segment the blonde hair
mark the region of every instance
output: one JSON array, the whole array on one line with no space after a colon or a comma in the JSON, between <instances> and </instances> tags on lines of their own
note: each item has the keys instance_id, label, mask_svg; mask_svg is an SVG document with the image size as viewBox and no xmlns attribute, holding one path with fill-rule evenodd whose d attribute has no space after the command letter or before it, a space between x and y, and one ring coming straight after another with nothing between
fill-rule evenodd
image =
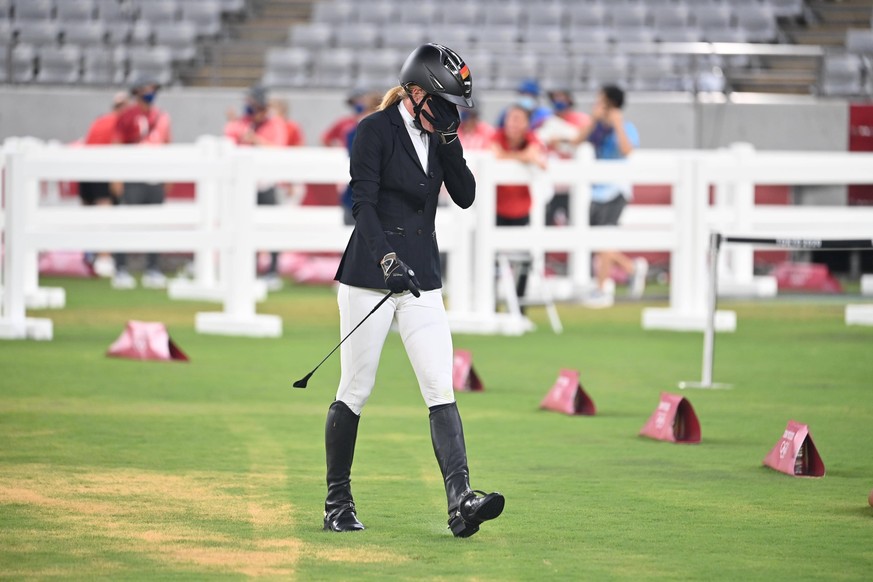
<instances>
[{"instance_id":1,"label":"blonde hair","mask_svg":"<svg viewBox=\"0 0 873 582\"><path fill-rule=\"evenodd\" d=\"M406 96L406 91L403 87L398 85L388 90L384 95L378 107L378 110L385 110L403 100Z\"/></svg>"}]
</instances>

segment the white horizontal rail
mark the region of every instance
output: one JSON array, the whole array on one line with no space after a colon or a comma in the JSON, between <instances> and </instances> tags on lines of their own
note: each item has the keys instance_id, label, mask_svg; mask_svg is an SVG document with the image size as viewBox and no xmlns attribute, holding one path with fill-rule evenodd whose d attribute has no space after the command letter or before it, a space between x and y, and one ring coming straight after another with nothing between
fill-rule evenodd
<instances>
[{"instance_id":1,"label":"white horizontal rail","mask_svg":"<svg viewBox=\"0 0 873 582\"><path fill-rule=\"evenodd\" d=\"M592 250L663 251L671 253L671 292L669 314L682 320L680 328L693 330L695 317L705 318L706 242L710 228L737 234L864 238L873 234L873 208L771 206L754 204L754 184L787 185L873 183L873 154L759 152L740 146L728 150L708 151L637 152L624 162L595 160L589 147L582 147L574 160L550 160L545 170L495 159L488 153L468 152L468 160L477 178L477 202L467 212L449 204L437 212L437 233L441 250L449 254L447 277L450 313L481 331L499 331L505 314L495 314L494 257L498 252L525 251L537 256L557 250L572 253L571 276L574 285L587 283ZM0 309L0 336L25 336L24 295L37 289L35 254L44 250L193 251L198 261L198 281L224 300L223 312L203 316L209 330L226 329L247 334L265 322L255 312L254 254L258 250L343 251L353 228L343 224L341 208L293 205L257 206L255 192L266 183L342 183L348 181L348 156L342 148L238 148L221 139L202 139L198 144L142 148L119 146L77 148L42 144L29 140L3 144L7 206L0 213L7 243L3 261L5 291ZM39 184L56 180L103 181L195 182L198 191L192 201L155 206L117 207L52 207L39 204ZM587 218L592 183L666 184L673 192L668 205L631 205L622 216L622 226L590 228ZM535 202L530 227L495 227L496 189L499 184L529 184ZM571 224L563 227L545 226L544 206L557 187L570 189ZM740 277L751 277L751 255L740 264ZM709 206L709 189L715 188L717 204ZM515 322L511 329L527 329ZM276 331L275 320L266 327Z\"/></svg>"}]
</instances>

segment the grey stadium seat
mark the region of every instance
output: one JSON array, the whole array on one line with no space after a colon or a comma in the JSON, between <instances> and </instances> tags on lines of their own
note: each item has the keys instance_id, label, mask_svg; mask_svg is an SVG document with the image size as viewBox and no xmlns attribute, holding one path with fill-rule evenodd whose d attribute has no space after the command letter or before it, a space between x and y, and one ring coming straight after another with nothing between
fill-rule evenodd
<instances>
[{"instance_id":1,"label":"grey stadium seat","mask_svg":"<svg viewBox=\"0 0 873 582\"><path fill-rule=\"evenodd\" d=\"M573 34L572 29L579 27L585 27L602 26L607 24L609 14L606 8L601 4L573 3L568 6L568 13L571 30L571 35Z\"/></svg>"},{"instance_id":2,"label":"grey stadium seat","mask_svg":"<svg viewBox=\"0 0 873 582\"><path fill-rule=\"evenodd\" d=\"M732 25L733 11L729 5L715 4L709 4L697 5L690 5L695 24L705 32L711 29L723 29L728 28Z\"/></svg>"},{"instance_id":3,"label":"grey stadium seat","mask_svg":"<svg viewBox=\"0 0 873 582\"><path fill-rule=\"evenodd\" d=\"M840 54L838 55L826 55L823 60L820 81L822 94L834 96L857 95L862 92L863 81L862 76L862 60L858 55L850 54Z\"/></svg>"},{"instance_id":4,"label":"grey stadium seat","mask_svg":"<svg viewBox=\"0 0 873 582\"><path fill-rule=\"evenodd\" d=\"M614 27L613 32L613 36L617 44L626 43L624 44L633 43L641 44L654 43L657 39L657 35L656 30L647 26L638 26L636 27L628 27L624 28L618 27Z\"/></svg>"},{"instance_id":5,"label":"grey stadium seat","mask_svg":"<svg viewBox=\"0 0 873 582\"><path fill-rule=\"evenodd\" d=\"M98 17L110 27L117 23L121 22L130 23L134 18L134 14L133 5L126 3L122 4L117 0L97 0L97 5Z\"/></svg>"},{"instance_id":6,"label":"grey stadium seat","mask_svg":"<svg viewBox=\"0 0 873 582\"><path fill-rule=\"evenodd\" d=\"M219 35L222 29L221 12L221 3L217 0L188 0L181 5L183 20L191 22L195 25L198 37L214 37Z\"/></svg>"},{"instance_id":7,"label":"grey stadium seat","mask_svg":"<svg viewBox=\"0 0 873 582\"><path fill-rule=\"evenodd\" d=\"M398 84L398 72L406 55L395 49L378 49L359 53L357 63L357 86L370 87L381 90L386 90Z\"/></svg>"},{"instance_id":8,"label":"grey stadium seat","mask_svg":"<svg viewBox=\"0 0 873 582\"><path fill-rule=\"evenodd\" d=\"M126 49L111 51L101 47L86 47L83 52L83 59L82 82L88 84L102 85L117 84L123 80L125 71L124 66L124 58L126 58Z\"/></svg>"},{"instance_id":9,"label":"grey stadium seat","mask_svg":"<svg viewBox=\"0 0 873 582\"><path fill-rule=\"evenodd\" d=\"M587 89L593 91L598 89L608 83L614 83L626 87L629 69L627 56L616 54L614 55L591 55L587 57L586 72L586 83Z\"/></svg>"},{"instance_id":10,"label":"grey stadium seat","mask_svg":"<svg viewBox=\"0 0 873 582\"><path fill-rule=\"evenodd\" d=\"M180 22L164 23L155 27L155 43L166 46L170 49L173 61L178 62L193 61L197 55L197 50L196 39L197 33L195 25L191 22L181 21Z\"/></svg>"},{"instance_id":11,"label":"grey stadium seat","mask_svg":"<svg viewBox=\"0 0 873 582\"><path fill-rule=\"evenodd\" d=\"M318 53L314 56L312 72L313 84L321 87L344 88L353 87L355 78L355 52L348 48L337 48L332 50Z\"/></svg>"},{"instance_id":12,"label":"grey stadium seat","mask_svg":"<svg viewBox=\"0 0 873 582\"><path fill-rule=\"evenodd\" d=\"M56 3L56 16L57 20L64 24L81 21L89 21L93 19L95 14L96 8L94 0L62 0Z\"/></svg>"},{"instance_id":13,"label":"grey stadium seat","mask_svg":"<svg viewBox=\"0 0 873 582\"><path fill-rule=\"evenodd\" d=\"M312 22L292 25L289 30L289 43L293 46L305 47L315 49L323 49L333 44L334 38L334 29L332 25L322 22Z\"/></svg>"},{"instance_id":14,"label":"grey stadium seat","mask_svg":"<svg viewBox=\"0 0 873 582\"><path fill-rule=\"evenodd\" d=\"M25 20L16 20L15 26L17 30L17 37L19 41L39 45L56 43L60 35L60 27L55 21Z\"/></svg>"},{"instance_id":15,"label":"grey stadium seat","mask_svg":"<svg viewBox=\"0 0 873 582\"><path fill-rule=\"evenodd\" d=\"M48 20L52 18L54 7L54 0L27 0L23 1L19 0L15 4L15 18L26 20Z\"/></svg>"},{"instance_id":16,"label":"grey stadium seat","mask_svg":"<svg viewBox=\"0 0 873 582\"><path fill-rule=\"evenodd\" d=\"M563 26L567 15L564 4L560 3L538 4L530 3L526 5L526 16L522 19L530 26Z\"/></svg>"},{"instance_id":17,"label":"grey stadium seat","mask_svg":"<svg viewBox=\"0 0 873 582\"><path fill-rule=\"evenodd\" d=\"M15 30L10 21L4 20L0 20L0 46L11 45L15 36Z\"/></svg>"},{"instance_id":18,"label":"grey stadium seat","mask_svg":"<svg viewBox=\"0 0 873 582\"><path fill-rule=\"evenodd\" d=\"M244 14L247 9L246 0L221 0L222 13L227 14L236 15L236 16Z\"/></svg>"},{"instance_id":19,"label":"grey stadium seat","mask_svg":"<svg viewBox=\"0 0 873 582\"><path fill-rule=\"evenodd\" d=\"M691 16L688 6L684 4L666 4L652 10L652 21L653 25L656 29L684 27L689 24Z\"/></svg>"},{"instance_id":20,"label":"grey stadium seat","mask_svg":"<svg viewBox=\"0 0 873 582\"><path fill-rule=\"evenodd\" d=\"M81 71L82 50L78 47L71 44L63 47L42 47L39 51L39 66L35 81L39 83L54 84L71 84L79 82Z\"/></svg>"},{"instance_id":21,"label":"grey stadium seat","mask_svg":"<svg viewBox=\"0 0 873 582\"><path fill-rule=\"evenodd\" d=\"M647 25L649 15L647 6L643 3L629 2L615 2L608 5L611 16L611 21L614 27L641 27Z\"/></svg>"},{"instance_id":22,"label":"grey stadium seat","mask_svg":"<svg viewBox=\"0 0 873 582\"><path fill-rule=\"evenodd\" d=\"M528 53L523 53L518 55L504 55L496 56L494 62L494 81L493 88L503 90L513 90L517 88L521 82L527 79L540 78L539 60L535 55Z\"/></svg>"},{"instance_id":23,"label":"grey stadium seat","mask_svg":"<svg viewBox=\"0 0 873 582\"><path fill-rule=\"evenodd\" d=\"M129 29L128 42L135 44L150 44L154 39L154 31L152 23L148 21L140 19L133 23L133 24Z\"/></svg>"},{"instance_id":24,"label":"grey stadium seat","mask_svg":"<svg viewBox=\"0 0 873 582\"><path fill-rule=\"evenodd\" d=\"M396 23L398 16L397 7L395 3L389 0L376 2L369 2L359 5L358 21L364 23L381 24L392 23Z\"/></svg>"},{"instance_id":25,"label":"grey stadium seat","mask_svg":"<svg viewBox=\"0 0 873 582\"><path fill-rule=\"evenodd\" d=\"M335 44L339 47L349 47L361 49L370 49L376 47L379 41L379 29L376 24L352 23L347 23L336 27Z\"/></svg>"},{"instance_id":26,"label":"grey stadium seat","mask_svg":"<svg viewBox=\"0 0 873 582\"><path fill-rule=\"evenodd\" d=\"M174 0L141 0L137 3L140 20L141 18L153 24L161 24L177 21L180 12L178 3Z\"/></svg>"},{"instance_id":27,"label":"grey stadium seat","mask_svg":"<svg viewBox=\"0 0 873 582\"><path fill-rule=\"evenodd\" d=\"M334 0L333 2L325 1L315 3L313 7L312 21L333 24L335 25L356 22L358 15L357 7L354 2L350 1Z\"/></svg>"},{"instance_id":28,"label":"grey stadium seat","mask_svg":"<svg viewBox=\"0 0 873 582\"><path fill-rule=\"evenodd\" d=\"M108 32L105 23L99 20L76 22L66 23L62 25L62 36L64 43L74 44L82 46L97 45L102 44L106 41Z\"/></svg>"},{"instance_id":29,"label":"grey stadium seat","mask_svg":"<svg viewBox=\"0 0 873 582\"><path fill-rule=\"evenodd\" d=\"M11 65L10 78L13 82L24 83L31 82L35 75L35 70L36 52L33 46L26 44L18 44L12 48L11 55Z\"/></svg>"},{"instance_id":30,"label":"grey stadium seat","mask_svg":"<svg viewBox=\"0 0 873 582\"><path fill-rule=\"evenodd\" d=\"M538 24L530 23L519 30L520 38L526 48L536 53L550 53L557 52L549 48L557 45L562 45L566 40L566 33L564 28L560 25Z\"/></svg>"},{"instance_id":31,"label":"grey stadium seat","mask_svg":"<svg viewBox=\"0 0 873 582\"><path fill-rule=\"evenodd\" d=\"M451 4L447 7L443 9L443 23L471 27L482 23L482 7L477 3L455 4Z\"/></svg>"},{"instance_id":32,"label":"grey stadium seat","mask_svg":"<svg viewBox=\"0 0 873 582\"><path fill-rule=\"evenodd\" d=\"M737 27L744 30L746 37L749 42L773 42L777 40L777 32L776 17L773 11L769 6L763 5L747 6L737 10L736 15L737 23Z\"/></svg>"},{"instance_id":33,"label":"grey stadium seat","mask_svg":"<svg viewBox=\"0 0 873 582\"><path fill-rule=\"evenodd\" d=\"M466 55L465 48L468 53L472 45L471 37L476 34L476 30L471 27L462 27L446 24L441 25L434 25L429 27L429 38L434 42L445 45L459 53L462 57L466 59Z\"/></svg>"},{"instance_id":34,"label":"grey stadium seat","mask_svg":"<svg viewBox=\"0 0 873 582\"><path fill-rule=\"evenodd\" d=\"M477 48L481 49L498 51L513 50L518 48L519 31L515 25L487 25L479 28L473 37Z\"/></svg>"},{"instance_id":35,"label":"grey stadium seat","mask_svg":"<svg viewBox=\"0 0 873 582\"><path fill-rule=\"evenodd\" d=\"M173 79L172 52L168 47L160 46L152 47L131 47L129 54L129 67L127 79L131 80L143 77L153 78L162 85L169 85Z\"/></svg>"},{"instance_id":36,"label":"grey stadium seat","mask_svg":"<svg viewBox=\"0 0 873 582\"><path fill-rule=\"evenodd\" d=\"M408 53L421 44L429 40L429 29L423 25L415 24L405 24L399 27L394 24L387 24L382 26L382 30L380 34L383 48L401 49Z\"/></svg>"},{"instance_id":37,"label":"grey stadium seat","mask_svg":"<svg viewBox=\"0 0 873 582\"><path fill-rule=\"evenodd\" d=\"M801 18L804 14L804 0L769 0L769 2L774 11L775 15L779 18Z\"/></svg>"},{"instance_id":38,"label":"grey stadium seat","mask_svg":"<svg viewBox=\"0 0 873 582\"><path fill-rule=\"evenodd\" d=\"M399 21L405 25L409 24L430 25L441 20L441 11L439 7L435 2L426 1L425 2L403 3L399 9Z\"/></svg>"},{"instance_id":39,"label":"grey stadium seat","mask_svg":"<svg viewBox=\"0 0 873 582\"><path fill-rule=\"evenodd\" d=\"M293 47L278 49L270 49L265 56L265 73L262 79L262 84L267 87L303 87L308 85L310 81L309 65L311 57L308 49L301 47Z\"/></svg>"},{"instance_id":40,"label":"grey stadium seat","mask_svg":"<svg viewBox=\"0 0 873 582\"><path fill-rule=\"evenodd\" d=\"M606 46L614 40L614 32L611 28L600 26L591 26L589 27L579 27L571 30L568 40L568 44L571 52L575 54L593 51L600 51L604 50Z\"/></svg>"},{"instance_id":41,"label":"grey stadium seat","mask_svg":"<svg viewBox=\"0 0 873 582\"><path fill-rule=\"evenodd\" d=\"M846 32L845 41L846 49L850 52L856 54L873 54L873 29L848 29Z\"/></svg>"},{"instance_id":42,"label":"grey stadium seat","mask_svg":"<svg viewBox=\"0 0 873 582\"><path fill-rule=\"evenodd\" d=\"M703 39L703 31L697 27L691 26L683 26L681 27L668 27L658 28L656 31L657 39L663 42L701 42Z\"/></svg>"},{"instance_id":43,"label":"grey stadium seat","mask_svg":"<svg viewBox=\"0 0 873 582\"><path fill-rule=\"evenodd\" d=\"M487 26L512 26L516 27L520 24L524 9L522 4L515 2L507 2L484 9L482 15L482 22Z\"/></svg>"}]
</instances>

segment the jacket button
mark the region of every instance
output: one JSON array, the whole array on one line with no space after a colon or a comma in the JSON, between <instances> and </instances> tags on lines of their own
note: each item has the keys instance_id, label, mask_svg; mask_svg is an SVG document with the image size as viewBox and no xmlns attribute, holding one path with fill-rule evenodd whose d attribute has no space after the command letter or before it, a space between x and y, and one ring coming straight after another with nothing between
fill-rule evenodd
<instances>
[{"instance_id":1,"label":"jacket button","mask_svg":"<svg viewBox=\"0 0 873 582\"><path fill-rule=\"evenodd\" d=\"M429 177L432 178L434 177L434 173L432 172L433 171L429 172Z\"/></svg>"},{"instance_id":2,"label":"jacket button","mask_svg":"<svg viewBox=\"0 0 873 582\"><path fill-rule=\"evenodd\" d=\"M420 208L417 212L417 214L421 215L422 213L423 215L423 210L421 209Z\"/></svg>"},{"instance_id":3,"label":"jacket button","mask_svg":"<svg viewBox=\"0 0 873 582\"><path fill-rule=\"evenodd\" d=\"M417 229L417 231L416 231L418 235L421 235L422 233L422 229Z\"/></svg>"}]
</instances>

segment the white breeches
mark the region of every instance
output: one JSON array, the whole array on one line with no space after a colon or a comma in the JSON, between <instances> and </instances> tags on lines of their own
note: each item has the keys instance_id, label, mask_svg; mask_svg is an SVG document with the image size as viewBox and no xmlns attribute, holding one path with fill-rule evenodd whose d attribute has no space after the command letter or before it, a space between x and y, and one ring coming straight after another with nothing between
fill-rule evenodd
<instances>
[{"instance_id":1,"label":"white breeches","mask_svg":"<svg viewBox=\"0 0 873 582\"><path fill-rule=\"evenodd\" d=\"M392 324L395 319L401 338L418 381L421 393L428 407L455 402L452 381L453 349L448 321L440 290L422 291L420 299L410 293L394 294L368 318L341 346L341 376L336 398L345 403L359 416L374 387L381 351ZM369 289L340 284L338 292L341 338L346 336L373 308L386 294L387 290Z\"/></svg>"}]
</instances>

